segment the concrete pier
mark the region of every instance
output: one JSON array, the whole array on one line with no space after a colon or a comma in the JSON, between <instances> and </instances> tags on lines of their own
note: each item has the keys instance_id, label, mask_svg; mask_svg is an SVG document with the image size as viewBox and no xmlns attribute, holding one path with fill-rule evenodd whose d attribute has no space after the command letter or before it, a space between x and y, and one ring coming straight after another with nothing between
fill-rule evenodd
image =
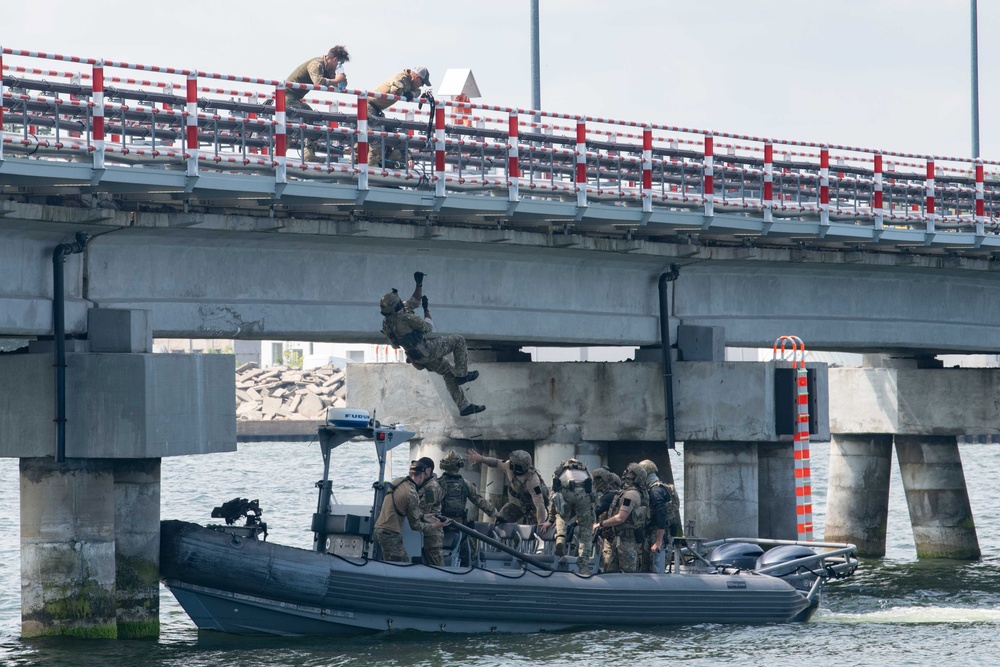
<instances>
[{"instance_id":1,"label":"concrete pier","mask_svg":"<svg viewBox=\"0 0 1000 667\"><path fill-rule=\"evenodd\" d=\"M794 447L792 443L758 443L757 448L758 474L758 505L759 509L758 536L764 538L793 540L798 538L795 488Z\"/></svg>"},{"instance_id":2,"label":"concrete pier","mask_svg":"<svg viewBox=\"0 0 1000 667\"><path fill-rule=\"evenodd\" d=\"M884 434L834 434L831 444L830 454L826 521L823 539L836 542L848 542L858 545L858 556L877 558L885 556L893 436Z\"/></svg>"},{"instance_id":3,"label":"concrete pier","mask_svg":"<svg viewBox=\"0 0 1000 667\"><path fill-rule=\"evenodd\" d=\"M897 435L895 439L896 450L907 501L918 558L942 558L974 560L981 556L957 442L953 436L907 436Z\"/></svg>"},{"instance_id":4,"label":"concrete pier","mask_svg":"<svg viewBox=\"0 0 1000 667\"><path fill-rule=\"evenodd\" d=\"M57 465L51 458L21 458L20 463L22 637L58 635L105 639L117 637L115 586L116 580L115 500L113 462L109 460L72 460Z\"/></svg>"},{"instance_id":5,"label":"concrete pier","mask_svg":"<svg viewBox=\"0 0 1000 667\"><path fill-rule=\"evenodd\" d=\"M708 539L718 539L728 537L758 537L759 509L758 458L756 445L751 443L686 441L684 449L685 473L684 516L686 521L695 521L695 536Z\"/></svg>"},{"instance_id":6,"label":"concrete pier","mask_svg":"<svg viewBox=\"0 0 1000 667\"><path fill-rule=\"evenodd\" d=\"M117 634L119 639L154 638L159 636L160 465L160 459L114 460L115 544L115 591Z\"/></svg>"}]
</instances>

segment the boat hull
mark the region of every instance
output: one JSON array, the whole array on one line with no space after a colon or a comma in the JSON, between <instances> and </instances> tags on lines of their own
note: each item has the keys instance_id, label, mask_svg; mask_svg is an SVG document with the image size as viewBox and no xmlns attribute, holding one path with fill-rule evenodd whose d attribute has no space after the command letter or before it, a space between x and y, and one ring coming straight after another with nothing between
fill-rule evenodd
<instances>
[{"instance_id":1,"label":"boat hull","mask_svg":"<svg viewBox=\"0 0 1000 667\"><path fill-rule=\"evenodd\" d=\"M161 574L166 584L199 628L241 634L302 635L331 635L392 630L414 630L470 633L559 631L582 627L634 627L705 623L781 623L808 619L815 606L804 594L778 578L751 574L603 574L585 578L574 573L511 569L498 571L396 564L339 557L235 536L182 521L164 521L161 525Z\"/></svg>"}]
</instances>

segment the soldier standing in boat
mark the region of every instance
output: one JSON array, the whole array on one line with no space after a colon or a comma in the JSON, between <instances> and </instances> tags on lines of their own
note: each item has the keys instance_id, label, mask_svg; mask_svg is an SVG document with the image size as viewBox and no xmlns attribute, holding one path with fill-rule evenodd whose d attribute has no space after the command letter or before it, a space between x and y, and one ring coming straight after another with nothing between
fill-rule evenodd
<instances>
[{"instance_id":1,"label":"soldier standing in boat","mask_svg":"<svg viewBox=\"0 0 1000 667\"><path fill-rule=\"evenodd\" d=\"M386 493L374 530L374 537L382 552L382 560L394 562L410 562L402 542L402 518L406 517L411 529L425 533L436 528L442 528L447 524L434 517L421 516L419 509L420 503L417 488L431 475L426 466L418 461L412 461L410 467L408 476L398 478L387 485Z\"/></svg>"},{"instance_id":2,"label":"soldier standing in boat","mask_svg":"<svg viewBox=\"0 0 1000 667\"><path fill-rule=\"evenodd\" d=\"M646 481L646 471L637 463L630 463L622 476L622 490L613 501L609 513L609 517L593 525L593 530L613 529L614 537L610 561L607 571L633 573L639 571L638 544L642 543L642 531L648 515L648 498L645 487Z\"/></svg>"},{"instance_id":3,"label":"soldier standing in boat","mask_svg":"<svg viewBox=\"0 0 1000 667\"><path fill-rule=\"evenodd\" d=\"M646 538L641 552L641 571L646 572L661 573L665 572L665 555L667 547L668 527L668 509L671 499L671 494L667 487L658 477L658 469L653 461L647 459L638 463L647 474L646 485L649 502L649 516L644 533Z\"/></svg>"},{"instance_id":4,"label":"soldier standing in boat","mask_svg":"<svg viewBox=\"0 0 1000 667\"><path fill-rule=\"evenodd\" d=\"M432 516L436 517L441 514L444 493L434 472L434 461L428 457L423 457L417 461L423 464L429 472L429 476L425 480L418 488L420 511L424 516ZM434 528L424 532L422 559L424 564L439 566L443 566L443 539L444 533L443 528Z\"/></svg>"},{"instance_id":5,"label":"soldier standing in boat","mask_svg":"<svg viewBox=\"0 0 1000 667\"><path fill-rule=\"evenodd\" d=\"M476 485L464 479L459 472L465 464L465 460L452 449L439 462L443 475L437 480L443 491L443 498L441 506L441 514L450 519L465 524L467 520L467 501L472 501L474 505L492 519L498 519L500 515L490 502L480 495ZM471 563L471 544L469 539L463 535L460 548L460 563L462 567L469 567Z\"/></svg>"},{"instance_id":6,"label":"soldier standing in boat","mask_svg":"<svg viewBox=\"0 0 1000 667\"><path fill-rule=\"evenodd\" d=\"M562 462L553 475L552 493L548 510L550 520L540 525L546 530L554 518L556 528L555 539L555 555L562 557L566 553L567 525L576 520L577 564L579 572L589 572L589 557L593 548L592 541L592 527L595 521L595 501L593 493L593 481L586 465L573 457Z\"/></svg>"},{"instance_id":7,"label":"soldier standing in boat","mask_svg":"<svg viewBox=\"0 0 1000 667\"><path fill-rule=\"evenodd\" d=\"M607 467L603 466L594 470L592 474L595 493L597 501L595 509L595 521L602 522L608 518L611 505L621 489L621 480L619 476L611 471ZM606 528L597 532L602 539L602 552L600 558L600 571L604 572L609 571L611 560L613 555L614 533L614 528Z\"/></svg>"},{"instance_id":8,"label":"soldier standing in boat","mask_svg":"<svg viewBox=\"0 0 1000 667\"><path fill-rule=\"evenodd\" d=\"M545 523L548 519L547 507L549 499L548 489L533 466L530 454L523 450L516 450L511 453L509 460L503 461L493 457L485 457L472 449L467 456L467 460L473 464L480 463L503 471L507 485L508 500L499 511L501 519L506 522L529 524Z\"/></svg>"}]
</instances>

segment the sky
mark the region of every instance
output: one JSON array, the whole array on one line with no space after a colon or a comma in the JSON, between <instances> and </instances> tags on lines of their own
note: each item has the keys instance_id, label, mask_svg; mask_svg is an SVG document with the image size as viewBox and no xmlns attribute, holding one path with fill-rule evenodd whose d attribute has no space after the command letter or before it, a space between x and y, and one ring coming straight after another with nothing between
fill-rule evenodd
<instances>
[{"instance_id":1,"label":"sky","mask_svg":"<svg viewBox=\"0 0 1000 667\"><path fill-rule=\"evenodd\" d=\"M814 141L916 153L964 157L972 154L970 0L617 0L540 0L541 109L791 140ZM471 68L486 104L531 107L530 0L333 0L326 3L202 0L155 3L115 0L37 0L6 5L0 23L0 46L277 79L284 78L301 62L340 43L352 54L346 69L350 87L372 88L403 67L427 66L434 84L448 68ZM980 154L1000 161L1000 130L994 121L1000 113L1000 39L1000 0L979 1Z\"/></svg>"}]
</instances>

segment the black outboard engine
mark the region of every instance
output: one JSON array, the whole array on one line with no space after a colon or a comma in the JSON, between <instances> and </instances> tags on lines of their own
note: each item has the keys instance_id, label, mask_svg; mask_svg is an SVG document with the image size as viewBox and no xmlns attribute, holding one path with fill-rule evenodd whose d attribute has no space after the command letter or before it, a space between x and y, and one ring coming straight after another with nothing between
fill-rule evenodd
<instances>
[{"instance_id":1,"label":"black outboard engine","mask_svg":"<svg viewBox=\"0 0 1000 667\"><path fill-rule=\"evenodd\" d=\"M757 564L758 560L764 553L763 549L756 544L741 542L728 542L712 549L706 559L717 568L729 568L743 570L753 570Z\"/></svg>"},{"instance_id":2,"label":"black outboard engine","mask_svg":"<svg viewBox=\"0 0 1000 667\"><path fill-rule=\"evenodd\" d=\"M800 545L785 545L772 548L758 558L754 569L758 570L803 558L813 558L810 562L802 564L776 568L767 572L768 575L782 578L797 589L804 590L809 590L818 575L814 571L820 567L817 558L817 554L813 549Z\"/></svg>"}]
</instances>

